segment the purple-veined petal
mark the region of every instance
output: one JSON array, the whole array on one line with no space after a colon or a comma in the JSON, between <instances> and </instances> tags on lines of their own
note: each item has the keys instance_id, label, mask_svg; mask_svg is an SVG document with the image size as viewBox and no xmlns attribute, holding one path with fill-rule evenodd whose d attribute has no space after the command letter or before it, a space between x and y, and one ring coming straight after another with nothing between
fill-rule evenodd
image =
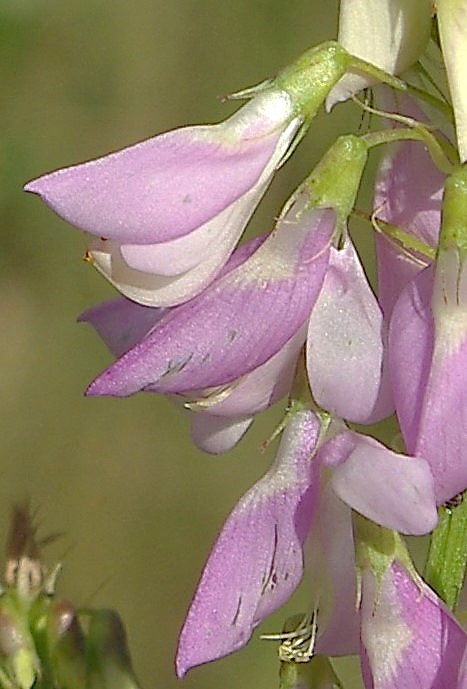
<instances>
[{"instance_id":1,"label":"purple-veined petal","mask_svg":"<svg viewBox=\"0 0 467 689\"><path fill-rule=\"evenodd\" d=\"M177 657L177 673L181 677L192 667L224 656L242 647L248 640L259 622L283 604L295 590L303 574L303 546L314 512L314 505L319 484L317 465L310 461L318 438L320 423L312 412L299 412L291 421L284 432L275 462L269 471L242 498L228 518L209 557L180 635Z\"/></svg>"},{"instance_id":2,"label":"purple-veined petal","mask_svg":"<svg viewBox=\"0 0 467 689\"><path fill-rule=\"evenodd\" d=\"M369 519L383 526L407 534L418 535L430 532L437 524L437 514L433 478L428 464L424 459L397 454L370 437L353 433L354 448L340 465L335 468L332 477L332 485L338 496L352 508Z\"/></svg>"},{"instance_id":3,"label":"purple-veined petal","mask_svg":"<svg viewBox=\"0 0 467 689\"><path fill-rule=\"evenodd\" d=\"M127 244L143 244L169 241L193 231L236 201L255 185L279 145L283 134L293 120L293 104L289 95L277 88L259 94L230 118L219 125L187 127L168 132L98 159L51 173L29 183L26 190L40 195L44 202L65 219L91 234ZM296 119L288 135L289 143L301 122Z\"/></svg>"},{"instance_id":4,"label":"purple-veined petal","mask_svg":"<svg viewBox=\"0 0 467 689\"><path fill-rule=\"evenodd\" d=\"M279 352L264 364L228 386L202 391L204 396L194 395L195 399L188 404L192 415L191 437L200 449L213 454L218 454L231 449L244 435L253 421L253 417L288 394L292 386L298 354L304 342L306 328L304 325Z\"/></svg>"},{"instance_id":5,"label":"purple-veined petal","mask_svg":"<svg viewBox=\"0 0 467 689\"><path fill-rule=\"evenodd\" d=\"M458 680L461 662L466 646L466 634L443 603L415 573L411 574L396 560L388 569L380 582L370 571L363 571L361 611L362 657L362 670L367 689L466 689Z\"/></svg>"},{"instance_id":6,"label":"purple-veined petal","mask_svg":"<svg viewBox=\"0 0 467 689\"><path fill-rule=\"evenodd\" d=\"M212 454L219 454L224 453L233 448L240 440L249 428L254 418L241 419L226 417L216 416L201 412L192 414L191 431L192 438L197 447L205 452Z\"/></svg>"},{"instance_id":7,"label":"purple-veined petal","mask_svg":"<svg viewBox=\"0 0 467 689\"><path fill-rule=\"evenodd\" d=\"M320 290L329 255L329 244L334 224L332 211L307 210L296 219L293 208L278 224L277 228L248 260L191 301L172 309L143 341L129 351L91 384L87 394L125 396L146 388L160 392L186 392L226 384L255 369L276 354L305 322Z\"/></svg>"},{"instance_id":8,"label":"purple-veined petal","mask_svg":"<svg viewBox=\"0 0 467 689\"><path fill-rule=\"evenodd\" d=\"M236 381L232 385L210 390L203 391L203 397L198 397L195 392L195 400L189 408L212 415L221 416L238 417L256 414L277 401L289 392L292 384L299 352L305 340L306 326L302 326L292 338L270 359L261 366Z\"/></svg>"},{"instance_id":9,"label":"purple-veined petal","mask_svg":"<svg viewBox=\"0 0 467 689\"><path fill-rule=\"evenodd\" d=\"M354 422L367 423L371 418L381 390L383 355L382 326L382 314L375 297L369 285L353 243L347 238L342 250L331 248L329 265L320 294L313 308L309 322L307 342L307 370L314 398L321 407L340 417ZM390 400L386 412L391 413Z\"/></svg>"}]
</instances>

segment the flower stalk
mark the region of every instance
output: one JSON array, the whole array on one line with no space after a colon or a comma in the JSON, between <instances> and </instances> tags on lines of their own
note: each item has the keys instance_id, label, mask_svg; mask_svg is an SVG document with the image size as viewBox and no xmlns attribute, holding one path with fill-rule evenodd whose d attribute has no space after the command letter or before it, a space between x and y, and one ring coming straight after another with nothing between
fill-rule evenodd
<instances>
[{"instance_id":1,"label":"flower stalk","mask_svg":"<svg viewBox=\"0 0 467 689\"><path fill-rule=\"evenodd\" d=\"M464 494L439 508L439 520L438 525L431 536L429 549L423 575L425 580L438 594L445 602L451 610L455 610L465 579L467 568L467 501Z\"/></svg>"}]
</instances>

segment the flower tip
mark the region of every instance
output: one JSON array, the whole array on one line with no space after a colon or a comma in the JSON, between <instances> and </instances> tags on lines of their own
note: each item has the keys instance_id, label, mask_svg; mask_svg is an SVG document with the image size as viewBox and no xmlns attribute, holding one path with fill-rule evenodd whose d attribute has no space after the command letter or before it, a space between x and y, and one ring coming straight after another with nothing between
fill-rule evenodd
<instances>
[{"instance_id":1,"label":"flower tip","mask_svg":"<svg viewBox=\"0 0 467 689\"><path fill-rule=\"evenodd\" d=\"M100 396L106 393L102 391L98 388L100 388L99 382L99 378L98 378L91 382L87 388L84 393L86 397L91 397Z\"/></svg>"},{"instance_id":2,"label":"flower tip","mask_svg":"<svg viewBox=\"0 0 467 689\"><path fill-rule=\"evenodd\" d=\"M175 661L175 665L176 675L179 680L185 679L184 678L191 666L190 665L186 665L180 658L178 652Z\"/></svg>"},{"instance_id":3,"label":"flower tip","mask_svg":"<svg viewBox=\"0 0 467 689\"><path fill-rule=\"evenodd\" d=\"M26 192L41 195L40 184L37 183L40 181L40 178L32 180L31 181L24 185L23 190Z\"/></svg>"},{"instance_id":4,"label":"flower tip","mask_svg":"<svg viewBox=\"0 0 467 689\"><path fill-rule=\"evenodd\" d=\"M95 378L89 385L85 392L86 397L108 396L113 397L127 397L138 390L133 390L123 389L119 382L115 380L111 371L107 370Z\"/></svg>"}]
</instances>

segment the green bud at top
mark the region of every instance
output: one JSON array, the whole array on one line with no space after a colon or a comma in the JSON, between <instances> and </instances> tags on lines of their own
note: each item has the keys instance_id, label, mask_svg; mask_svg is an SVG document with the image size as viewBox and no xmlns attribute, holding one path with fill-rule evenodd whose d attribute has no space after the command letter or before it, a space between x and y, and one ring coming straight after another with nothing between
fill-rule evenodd
<instances>
[{"instance_id":1,"label":"green bud at top","mask_svg":"<svg viewBox=\"0 0 467 689\"><path fill-rule=\"evenodd\" d=\"M275 85L289 93L301 112L312 118L324 102L329 92L346 71L349 60L349 55L336 41L330 41L314 47L305 52L293 63L282 70L275 79Z\"/></svg>"}]
</instances>

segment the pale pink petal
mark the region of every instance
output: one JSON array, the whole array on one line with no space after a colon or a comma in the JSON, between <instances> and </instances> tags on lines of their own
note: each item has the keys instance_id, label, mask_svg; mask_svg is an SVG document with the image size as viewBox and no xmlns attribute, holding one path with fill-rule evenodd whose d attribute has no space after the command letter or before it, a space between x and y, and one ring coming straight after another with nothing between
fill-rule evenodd
<instances>
[{"instance_id":1,"label":"pale pink petal","mask_svg":"<svg viewBox=\"0 0 467 689\"><path fill-rule=\"evenodd\" d=\"M263 240L264 236L251 241L240 247L229 258L229 253L234 248L234 241L226 253L226 244L220 241L216 245L216 249L191 270L179 275L169 276L145 273L131 268L123 259L121 246L113 242L94 239L89 244L90 249L89 253L90 259L98 271L125 296L135 302L146 306L157 307L171 307L188 300L214 279L214 273L218 278L246 259Z\"/></svg>"},{"instance_id":2,"label":"pale pink petal","mask_svg":"<svg viewBox=\"0 0 467 689\"><path fill-rule=\"evenodd\" d=\"M352 526L351 510L334 492L331 481L326 481L322 476L319 500L311 530L305 545L306 579L309 583L313 600L318 612L316 652L325 655L337 656L359 653L359 621L356 603L357 597L356 586L354 544ZM324 447L314 461L320 461L325 453Z\"/></svg>"},{"instance_id":3,"label":"pale pink petal","mask_svg":"<svg viewBox=\"0 0 467 689\"><path fill-rule=\"evenodd\" d=\"M382 314L351 240L347 238L342 249L331 249L330 262L321 291L310 317L307 341L307 369L313 395L317 403L323 408L342 418L359 423L366 423L371 420L380 394L389 395L388 391L381 391L383 357ZM390 399L385 412L391 413Z\"/></svg>"},{"instance_id":4,"label":"pale pink petal","mask_svg":"<svg viewBox=\"0 0 467 689\"><path fill-rule=\"evenodd\" d=\"M192 667L229 654L245 645L258 623L283 604L296 588L303 574L303 544L313 516L318 484L318 475L310 459L318 437L320 422L311 412L300 412L291 421L284 433L274 465L242 498L227 520L207 562L180 636L177 657L177 673L181 677Z\"/></svg>"},{"instance_id":5,"label":"pale pink petal","mask_svg":"<svg viewBox=\"0 0 467 689\"><path fill-rule=\"evenodd\" d=\"M142 306L122 297L118 297L102 303L97 306L87 310L79 316L79 321L91 324L113 354L119 356L138 343L156 324L166 313L166 309L159 309Z\"/></svg>"},{"instance_id":6,"label":"pale pink petal","mask_svg":"<svg viewBox=\"0 0 467 689\"><path fill-rule=\"evenodd\" d=\"M334 469L332 480L333 487L339 497L357 512L383 526L407 534L418 535L430 532L437 524L437 514L433 480L428 463L419 457L410 457L393 452L369 436L354 434L355 446L344 461Z\"/></svg>"},{"instance_id":7,"label":"pale pink petal","mask_svg":"<svg viewBox=\"0 0 467 689\"><path fill-rule=\"evenodd\" d=\"M416 454L423 456L429 461L435 479L438 502L442 503L467 489L467 467L466 454L467 432L467 267L462 250L446 250L438 259L431 303L434 321L434 343L429 376L426 382L416 444Z\"/></svg>"},{"instance_id":8,"label":"pale pink petal","mask_svg":"<svg viewBox=\"0 0 467 689\"><path fill-rule=\"evenodd\" d=\"M293 119L293 107L289 95L277 89L271 89L259 94L232 117L219 125L187 127L163 134L95 160L51 173L29 183L26 190L40 195L44 202L65 219L89 233L123 243L140 244L169 241L193 231L236 201L255 185L279 145L284 131ZM296 121L294 126L295 132L301 122ZM290 143L294 130L287 136Z\"/></svg>"},{"instance_id":9,"label":"pale pink petal","mask_svg":"<svg viewBox=\"0 0 467 689\"><path fill-rule=\"evenodd\" d=\"M247 431L251 425L253 418L241 419L227 417L215 416L201 412L192 414L191 432L192 438L197 447L205 452L212 454L219 454L224 453L233 448L240 440Z\"/></svg>"},{"instance_id":10,"label":"pale pink petal","mask_svg":"<svg viewBox=\"0 0 467 689\"><path fill-rule=\"evenodd\" d=\"M430 0L352 0L340 0L338 41L348 52L371 63L392 74L397 74L405 70L417 61L424 51L430 36L432 9ZM356 74L345 74L327 97L326 106L328 110L337 102L345 100L362 89L375 83L367 77Z\"/></svg>"},{"instance_id":11,"label":"pale pink petal","mask_svg":"<svg viewBox=\"0 0 467 689\"><path fill-rule=\"evenodd\" d=\"M436 7L441 46L449 84L449 89L454 107L459 153L461 162L465 162L467 158L467 99L465 85L466 77L467 47L465 38L467 29L467 8L464 0L438 0Z\"/></svg>"}]
</instances>

